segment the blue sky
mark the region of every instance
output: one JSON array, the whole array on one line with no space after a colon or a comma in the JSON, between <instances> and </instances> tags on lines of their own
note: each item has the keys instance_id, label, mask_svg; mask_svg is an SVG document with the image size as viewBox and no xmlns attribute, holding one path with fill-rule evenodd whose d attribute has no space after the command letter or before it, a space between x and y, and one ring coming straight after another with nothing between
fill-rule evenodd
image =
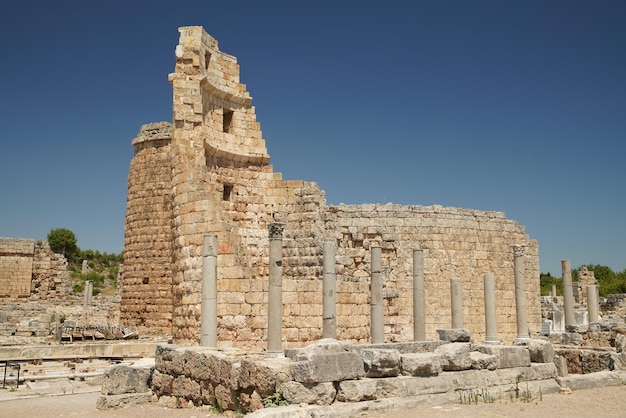
<instances>
[{"instance_id":1,"label":"blue sky","mask_svg":"<svg viewBox=\"0 0 626 418\"><path fill-rule=\"evenodd\" d=\"M574 268L586 263L604 264L617 271L626 269L626 3L622 1L402 1L232 2L135 0L131 1L16 1L3 4L0 16L0 236L45 239L51 229L65 226L76 233L79 247L109 252L122 251L127 173L132 154L131 142L142 124L171 119L171 89L166 77L173 69L179 26L200 25L219 41L221 50L239 58L241 81L249 87L274 168L286 178L316 181L326 192L328 203L370 203L433 204L505 212L508 218L518 221L540 245L540 270L560 277L560 259L570 259Z\"/></svg>"}]
</instances>

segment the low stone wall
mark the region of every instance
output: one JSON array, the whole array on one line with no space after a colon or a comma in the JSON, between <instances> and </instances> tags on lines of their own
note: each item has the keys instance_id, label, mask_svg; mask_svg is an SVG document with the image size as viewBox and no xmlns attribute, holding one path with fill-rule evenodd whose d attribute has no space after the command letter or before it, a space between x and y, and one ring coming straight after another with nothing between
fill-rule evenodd
<instances>
[{"instance_id":1,"label":"low stone wall","mask_svg":"<svg viewBox=\"0 0 626 418\"><path fill-rule=\"evenodd\" d=\"M615 324L607 323L594 323L589 325L576 325L567 327L568 332L550 334L549 339L554 346L554 350L557 355L565 364L568 373L577 374L587 374L607 370L611 371L624 369L626 365L626 326L622 323Z\"/></svg>"},{"instance_id":2,"label":"low stone wall","mask_svg":"<svg viewBox=\"0 0 626 418\"><path fill-rule=\"evenodd\" d=\"M151 389L162 406L178 407L210 405L219 410L237 410L248 414L270 404L330 405L426 395L440 395L441 403L448 403L478 396L496 399L523 396L533 397L560 390L551 344L545 340L532 340L528 346L509 346L440 341L370 345L353 345L326 338L304 348L287 350L284 357L271 357L261 353L247 353L236 350L220 350L197 347L159 346L156 351L155 367L151 379ZM111 404L102 400L101 405Z\"/></svg>"}]
</instances>

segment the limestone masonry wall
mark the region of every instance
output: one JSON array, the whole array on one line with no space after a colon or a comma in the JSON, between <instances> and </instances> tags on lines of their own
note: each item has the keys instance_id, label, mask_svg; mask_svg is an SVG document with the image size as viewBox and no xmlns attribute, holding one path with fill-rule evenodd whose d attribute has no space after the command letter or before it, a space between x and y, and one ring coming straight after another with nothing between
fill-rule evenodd
<instances>
[{"instance_id":1,"label":"limestone masonry wall","mask_svg":"<svg viewBox=\"0 0 626 418\"><path fill-rule=\"evenodd\" d=\"M201 275L204 234L218 235L218 345L257 349L266 346L269 239L268 223L284 221L283 258L283 340L286 347L300 346L322 337L322 244L329 240L337 243L337 314L338 338L353 343L369 342L370 249L373 244L382 246L385 278L385 332L387 341L412 341L412 249L424 249L427 335L434 340L436 328L450 328L449 279L456 276L463 279L465 325L479 338L484 334L483 274L496 273L499 338L510 341L515 337L515 306L512 244L524 245L529 328L536 333L540 328L538 242L531 240L522 227L500 213L434 206L364 205L327 206L324 192L315 183L285 179L273 170L246 86L240 83L237 59L218 50L218 43L200 27L182 27L176 53L175 71L168 77L173 89L173 123L145 124L133 144L136 152L130 164L122 287L122 321L138 326L143 333L170 333L179 344L198 344L200 336Z\"/></svg>"},{"instance_id":2,"label":"limestone masonry wall","mask_svg":"<svg viewBox=\"0 0 626 418\"><path fill-rule=\"evenodd\" d=\"M0 297L25 298L31 297L31 293L41 299L45 299L67 294L69 289L67 287L67 262L64 256L53 252L46 241L35 241L30 239L8 238L0 237Z\"/></svg>"}]
</instances>

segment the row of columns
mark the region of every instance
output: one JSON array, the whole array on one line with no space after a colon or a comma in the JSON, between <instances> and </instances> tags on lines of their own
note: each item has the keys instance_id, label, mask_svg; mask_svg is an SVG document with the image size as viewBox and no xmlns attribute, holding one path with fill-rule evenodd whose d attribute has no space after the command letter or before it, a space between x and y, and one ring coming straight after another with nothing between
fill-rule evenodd
<instances>
[{"instance_id":1,"label":"row of columns","mask_svg":"<svg viewBox=\"0 0 626 418\"><path fill-rule=\"evenodd\" d=\"M563 293L564 315L565 326L576 324L575 315L575 301L573 293L573 287L570 260L562 260L562 281ZM587 299L588 319L589 323L597 323L599 320L599 285L587 285ZM556 286L553 284L552 291L552 295L556 296Z\"/></svg>"},{"instance_id":2,"label":"row of columns","mask_svg":"<svg viewBox=\"0 0 626 418\"><path fill-rule=\"evenodd\" d=\"M267 354L282 354L282 237L285 223L270 223L269 228L269 273ZM217 347L217 235L205 235L203 242L201 328L201 346ZM334 242L324 242L323 248L323 338L336 338L337 330L336 307L336 281L335 262L336 248ZM371 343L384 343L384 304L383 291L382 248L374 245L371 249ZM424 261L422 250L413 250L413 303L414 341L422 341L426 340L425 323ZM514 260L517 327L517 341L529 340L528 331L524 279L523 246L514 246ZM497 333L495 291L495 274L489 273L484 276L484 286L486 337L485 342L499 344ZM456 277L451 279L451 306L452 328L463 328L462 280Z\"/></svg>"}]
</instances>

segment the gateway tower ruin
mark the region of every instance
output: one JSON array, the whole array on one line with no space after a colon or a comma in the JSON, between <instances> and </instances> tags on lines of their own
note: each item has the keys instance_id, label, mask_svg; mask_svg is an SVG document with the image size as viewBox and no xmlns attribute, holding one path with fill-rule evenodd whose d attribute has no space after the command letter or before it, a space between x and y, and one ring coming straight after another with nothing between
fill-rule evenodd
<instances>
[{"instance_id":1,"label":"gateway tower ruin","mask_svg":"<svg viewBox=\"0 0 626 418\"><path fill-rule=\"evenodd\" d=\"M370 319L370 247L381 246L384 283L384 332L386 341L410 341L413 337L412 310L412 250L423 249L426 337L436 339L436 329L450 327L450 278L462 278L464 324L476 337L485 336L483 286L483 275L492 271L495 275L496 309L499 339L512 342L516 329L514 262L513 245L523 246L529 330L540 330L540 309L538 243L526 234L524 228L501 213L439 206L406 206L390 204L327 205L324 192L314 183L300 180L285 180L273 170L249 92L239 79L239 67L236 58L219 50L217 41L199 27L181 27L174 72L168 76L173 89L173 121L144 125L133 142L134 154L129 170L121 309L122 320L144 332L171 335L176 343L199 344L200 326L203 235L218 235L218 345L246 348L263 348L267 342L269 223L284 222L283 259L283 306L282 341L289 348L322 338L322 250L324 241L336 242L336 267L337 339L359 344L369 341Z\"/></svg>"}]
</instances>

